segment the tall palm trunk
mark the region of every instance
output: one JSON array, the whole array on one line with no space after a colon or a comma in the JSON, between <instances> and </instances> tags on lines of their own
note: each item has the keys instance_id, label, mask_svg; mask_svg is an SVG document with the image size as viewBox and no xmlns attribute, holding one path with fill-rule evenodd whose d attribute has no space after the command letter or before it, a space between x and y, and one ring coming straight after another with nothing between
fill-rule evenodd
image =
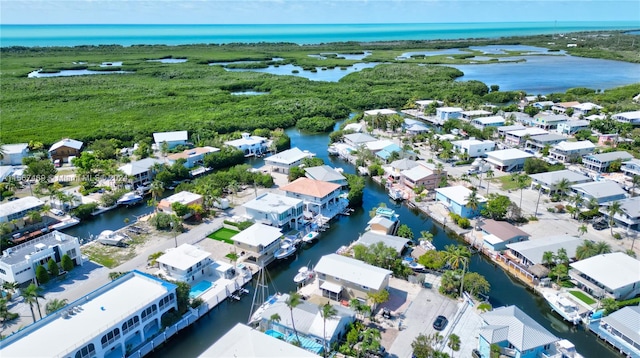
<instances>
[{"instance_id":1,"label":"tall palm trunk","mask_svg":"<svg viewBox=\"0 0 640 358\"><path fill-rule=\"evenodd\" d=\"M39 303L38 296L37 297L36 295L35 300L37 307L40 319L42 319L42 315L41 310Z\"/></svg>"},{"instance_id":2,"label":"tall palm trunk","mask_svg":"<svg viewBox=\"0 0 640 358\"><path fill-rule=\"evenodd\" d=\"M301 345L301 342L299 338L297 330L295 326L295 321L293 317L293 307L291 307L290 310L292 323L292 327L294 331L294 333L299 344Z\"/></svg>"},{"instance_id":3,"label":"tall palm trunk","mask_svg":"<svg viewBox=\"0 0 640 358\"><path fill-rule=\"evenodd\" d=\"M29 302L29 305L33 320L34 324L36 322L36 318L35 313L33 307L33 303L31 302Z\"/></svg>"}]
</instances>

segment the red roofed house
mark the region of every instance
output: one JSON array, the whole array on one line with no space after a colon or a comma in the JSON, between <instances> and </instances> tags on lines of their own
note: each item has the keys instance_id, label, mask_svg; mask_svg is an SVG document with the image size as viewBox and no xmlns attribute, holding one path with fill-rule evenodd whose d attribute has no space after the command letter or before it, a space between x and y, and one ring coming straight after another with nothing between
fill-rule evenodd
<instances>
[{"instance_id":1,"label":"red roofed house","mask_svg":"<svg viewBox=\"0 0 640 358\"><path fill-rule=\"evenodd\" d=\"M302 177L280 188L284 192L286 196L299 199L303 201L305 206L305 211L312 213L314 216L319 214L328 218L332 218L344 210L348 204L347 200L341 196L341 186L338 184Z\"/></svg>"},{"instance_id":2,"label":"red roofed house","mask_svg":"<svg viewBox=\"0 0 640 358\"><path fill-rule=\"evenodd\" d=\"M496 221L491 219L487 219L481 224L481 229L484 241L483 246L495 251L505 250L507 244L528 240L530 236L529 234L525 232L505 221Z\"/></svg>"}]
</instances>

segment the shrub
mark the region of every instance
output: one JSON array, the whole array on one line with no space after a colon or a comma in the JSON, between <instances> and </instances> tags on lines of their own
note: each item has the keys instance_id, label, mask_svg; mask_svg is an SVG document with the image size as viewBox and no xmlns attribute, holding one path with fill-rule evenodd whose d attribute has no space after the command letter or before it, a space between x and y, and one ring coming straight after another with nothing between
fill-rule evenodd
<instances>
[{"instance_id":1,"label":"shrub","mask_svg":"<svg viewBox=\"0 0 640 358\"><path fill-rule=\"evenodd\" d=\"M85 219L90 217L93 212L98 207L97 203L93 202L93 203L82 204L72 210L72 214L80 219Z\"/></svg>"},{"instance_id":2,"label":"shrub","mask_svg":"<svg viewBox=\"0 0 640 358\"><path fill-rule=\"evenodd\" d=\"M61 263L63 270L68 272L74 269L74 264L71 258L66 254L64 254L61 259Z\"/></svg>"},{"instance_id":3,"label":"shrub","mask_svg":"<svg viewBox=\"0 0 640 358\"><path fill-rule=\"evenodd\" d=\"M468 228L470 227L470 223L469 219L465 218L461 218L457 221L457 225L464 229Z\"/></svg>"},{"instance_id":4,"label":"shrub","mask_svg":"<svg viewBox=\"0 0 640 358\"><path fill-rule=\"evenodd\" d=\"M40 265L36 269L35 273L38 284L46 284L50 279L49 275L47 271L44 266Z\"/></svg>"},{"instance_id":5,"label":"shrub","mask_svg":"<svg viewBox=\"0 0 640 358\"><path fill-rule=\"evenodd\" d=\"M555 213L555 208L551 207L549 207L548 206L547 211L551 213Z\"/></svg>"},{"instance_id":6,"label":"shrub","mask_svg":"<svg viewBox=\"0 0 640 358\"><path fill-rule=\"evenodd\" d=\"M48 270L50 274L50 276L55 278L56 277L59 275L59 269L58 265L53 258L50 258L48 262L47 261Z\"/></svg>"},{"instance_id":7,"label":"shrub","mask_svg":"<svg viewBox=\"0 0 640 358\"><path fill-rule=\"evenodd\" d=\"M556 212L559 213L564 213L565 209L564 205L560 204L559 204L555 206Z\"/></svg>"},{"instance_id":8,"label":"shrub","mask_svg":"<svg viewBox=\"0 0 640 358\"><path fill-rule=\"evenodd\" d=\"M619 233L614 233L613 236L615 239L620 240L622 239L622 235Z\"/></svg>"},{"instance_id":9,"label":"shrub","mask_svg":"<svg viewBox=\"0 0 640 358\"><path fill-rule=\"evenodd\" d=\"M599 210L597 206L596 208L586 211L580 212L578 216L579 220L588 220L592 219L597 216L600 216Z\"/></svg>"}]
</instances>

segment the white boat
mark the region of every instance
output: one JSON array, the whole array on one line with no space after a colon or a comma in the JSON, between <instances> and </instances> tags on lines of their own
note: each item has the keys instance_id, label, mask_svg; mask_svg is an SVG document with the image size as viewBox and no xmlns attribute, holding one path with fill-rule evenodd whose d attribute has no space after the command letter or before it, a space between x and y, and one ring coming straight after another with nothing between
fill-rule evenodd
<instances>
[{"instance_id":1,"label":"white boat","mask_svg":"<svg viewBox=\"0 0 640 358\"><path fill-rule=\"evenodd\" d=\"M577 325L582 319L579 312L579 308L577 304L563 295L559 293L544 293L543 296L550 306L550 307L567 321L575 325Z\"/></svg>"},{"instance_id":2,"label":"white boat","mask_svg":"<svg viewBox=\"0 0 640 358\"><path fill-rule=\"evenodd\" d=\"M410 257L404 257L401 263L409 267L413 270L418 271L424 270L425 268L425 266L416 262L414 258Z\"/></svg>"},{"instance_id":3,"label":"white boat","mask_svg":"<svg viewBox=\"0 0 640 358\"><path fill-rule=\"evenodd\" d=\"M401 201L405 199L405 195L401 190L395 189L390 189L388 193L389 196L392 200L397 201Z\"/></svg>"},{"instance_id":4,"label":"white boat","mask_svg":"<svg viewBox=\"0 0 640 358\"><path fill-rule=\"evenodd\" d=\"M339 154L339 150L336 146L332 145L330 145L328 149L328 151L329 155L334 156L340 155Z\"/></svg>"},{"instance_id":5,"label":"white boat","mask_svg":"<svg viewBox=\"0 0 640 358\"><path fill-rule=\"evenodd\" d=\"M304 266L299 269L297 274L294 277L293 281L297 284L304 283L314 277L314 272L307 267L308 266Z\"/></svg>"},{"instance_id":6,"label":"white boat","mask_svg":"<svg viewBox=\"0 0 640 358\"><path fill-rule=\"evenodd\" d=\"M422 240L419 242L419 246L422 248L427 251L436 250L436 248L431 241Z\"/></svg>"},{"instance_id":7,"label":"white boat","mask_svg":"<svg viewBox=\"0 0 640 358\"><path fill-rule=\"evenodd\" d=\"M75 217L70 217L68 218L63 220L56 224L51 226L50 229L53 230L62 230L76 225L80 223L80 219L79 219Z\"/></svg>"},{"instance_id":8,"label":"white boat","mask_svg":"<svg viewBox=\"0 0 640 358\"><path fill-rule=\"evenodd\" d=\"M136 192L131 191L125 194L119 199L117 200L117 204L120 205L134 205L140 203L143 199L143 197Z\"/></svg>"},{"instance_id":9,"label":"white boat","mask_svg":"<svg viewBox=\"0 0 640 358\"><path fill-rule=\"evenodd\" d=\"M295 253L296 251L296 247L293 241L285 238L282 241L279 249L275 251L274 256L277 259L284 259L289 257Z\"/></svg>"},{"instance_id":10,"label":"white boat","mask_svg":"<svg viewBox=\"0 0 640 358\"><path fill-rule=\"evenodd\" d=\"M318 237L319 233L315 231L311 231L303 236L302 240L304 243L308 243L313 241L314 240Z\"/></svg>"},{"instance_id":11,"label":"white boat","mask_svg":"<svg viewBox=\"0 0 640 358\"><path fill-rule=\"evenodd\" d=\"M262 320L262 315L266 309L279 300L282 295L277 293L267 296L269 293L269 289L267 285L267 279L268 273L263 266L258 273L258 277L255 289L250 312L250 316L248 320L248 325L254 325Z\"/></svg>"}]
</instances>

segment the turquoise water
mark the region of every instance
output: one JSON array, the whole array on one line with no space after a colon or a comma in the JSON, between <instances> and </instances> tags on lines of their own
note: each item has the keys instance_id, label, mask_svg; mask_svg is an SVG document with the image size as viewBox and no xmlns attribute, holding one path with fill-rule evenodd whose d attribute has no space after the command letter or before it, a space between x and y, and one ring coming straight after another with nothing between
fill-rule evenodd
<instances>
[{"instance_id":1,"label":"turquoise water","mask_svg":"<svg viewBox=\"0 0 640 358\"><path fill-rule=\"evenodd\" d=\"M191 289L189 295L190 298L197 298L210 288L211 288L213 284L209 281L205 280L201 281L197 284L191 287Z\"/></svg>"},{"instance_id":2,"label":"turquoise water","mask_svg":"<svg viewBox=\"0 0 640 358\"><path fill-rule=\"evenodd\" d=\"M204 43L222 44L227 43L285 42L301 44L313 44L329 42L361 41L420 40L474 38L492 38L508 36L519 36L595 30L620 29L637 29L639 25L634 21L620 22L515 22L403 24L311 24L289 25L0 25L0 47L23 46L67 46L116 44L126 46L141 44L161 44L174 45Z\"/></svg>"},{"instance_id":3,"label":"turquoise water","mask_svg":"<svg viewBox=\"0 0 640 358\"><path fill-rule=\"evenodd\" d=\"M273 330L270 329L270 330L265 331L265 334L273 337L276 338L280 339L284 339L285 338L284 334L281 333L277 331Z\"/></svg>"}]
</instances>

